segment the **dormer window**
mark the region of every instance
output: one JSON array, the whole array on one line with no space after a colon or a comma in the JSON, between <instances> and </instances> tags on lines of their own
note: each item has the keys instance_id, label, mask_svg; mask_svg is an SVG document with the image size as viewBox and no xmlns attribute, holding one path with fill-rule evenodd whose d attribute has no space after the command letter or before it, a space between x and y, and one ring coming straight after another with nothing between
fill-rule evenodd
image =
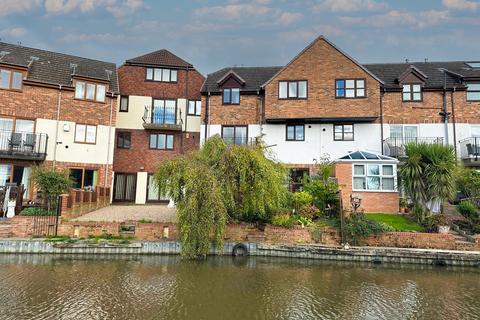
<instances>
[{"instance_id":1,"label":"dormer window","mask_svg":"<svg viewBox=\"0 0 480 320\"><path fill-rule=\"evenodd\" d=\"M403 86L402 99L404 101L422 101L422 94L421 85L419 84L404 84Z\"/></svg>"},{"instance_id":2,"label":"dormer window","mask_svg":"<svg viewBox=\"0 0 480 320\"><path fill-rule=\"evenodd\" d=\"M226 88L224 89L223 90L223 104L239 104L240 102L240 89L238 88Z\"/></svg>"},{"instance_id":3,"label":"dormer window","mask_svg":"<svg viewBox=\"0 0 480 320\"><path fill-rule=\"evenodd\" d=\"M14 90L18 90L19 91L22 89L22 85L23 75L21 72L5 69L1 68L3 69L0 69L0 89Z\"/></svg>"},{"instance_id":4,"label":"dormer window","mask_svg":"<svg viewBox=\"0 0 480 320\"><path fill-rule=\"evenodd\" d=\"M75 98L77 99L94 101L101 102L105 102L106 86L102 84L98 84L90 82L80 81L76 81L75 88Z\"/></svg>"}]
</instances>

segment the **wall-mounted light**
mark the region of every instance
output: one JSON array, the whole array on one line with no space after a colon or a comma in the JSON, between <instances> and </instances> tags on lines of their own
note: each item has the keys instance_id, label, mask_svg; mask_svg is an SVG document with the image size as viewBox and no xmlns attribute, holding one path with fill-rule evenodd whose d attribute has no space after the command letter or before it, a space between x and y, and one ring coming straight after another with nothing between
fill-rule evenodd
<instances>
[{"instance_id":1,"label":"wall-mounted light","mask_svg":"<svg viewBox=\"0 0 480 320\"><path fill-rule=\"evenodd\" d=\"M63 126L63 131L65 132L69 132L70 130L70 125L67 123L66 122Z\"/></svg>"}]
</instances>

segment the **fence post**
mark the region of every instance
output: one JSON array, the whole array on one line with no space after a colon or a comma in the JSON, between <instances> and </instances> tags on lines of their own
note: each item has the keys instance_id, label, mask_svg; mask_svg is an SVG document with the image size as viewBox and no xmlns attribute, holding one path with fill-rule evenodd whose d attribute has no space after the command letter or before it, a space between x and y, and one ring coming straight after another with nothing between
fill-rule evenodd
<instances>
[{"instance_id":1,"label":"fence post","mask_svg":"<svg viewBox=\"0 0 480 320\"><path fill-rule=\"evenodd\" d=\"M63 199L62 195L59 195L57 201L57 208L55 222L55 229L54 236L57 236L58 230L58 225L59 217L63 208Z\"/></svg>"}]
</instances>

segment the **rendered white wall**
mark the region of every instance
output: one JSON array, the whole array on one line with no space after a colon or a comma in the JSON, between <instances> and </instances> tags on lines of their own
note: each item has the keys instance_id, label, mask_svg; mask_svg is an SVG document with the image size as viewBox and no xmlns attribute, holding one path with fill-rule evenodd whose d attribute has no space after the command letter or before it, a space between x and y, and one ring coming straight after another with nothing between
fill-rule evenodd
<instances>
[{"instance_id":1,"label":"rendered white wall","mask_svg":"<svg viewBox=\"0 0 480 320\"><path fill-rule=\"evenodd\" d=\"M145 106L152 106L152 97L142 96L135 96L131 95L129 98L129 103L128 112L119 112L119 104L121 99L118 99L117 107L116 112L117 110L116 128L134 129L143 129L143 122L142 117L144 116Z\"/></svg>"},{"instance_id":2,"label":"rendered white wall","mask_svg":"<svg viewBox=\"0 0 480 320\"><path fill-rule=\"evenodd\" d=\"M148 179L148 173L146 172L137 172L136 193L135 203L138 204L145 204L146 202L146 194Z\"/></svg>"}]
</instances>

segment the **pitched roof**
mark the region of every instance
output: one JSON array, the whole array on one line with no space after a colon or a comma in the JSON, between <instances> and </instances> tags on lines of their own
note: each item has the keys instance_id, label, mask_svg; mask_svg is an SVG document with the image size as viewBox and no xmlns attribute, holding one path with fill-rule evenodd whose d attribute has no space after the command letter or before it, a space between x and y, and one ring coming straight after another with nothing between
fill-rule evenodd
<instances>
[{"instance_id":1,"label":"pitched roof","mask_svg":"<svg viewBox=\"0 0 480 320\"><path fill-rule=\"evenodd\" d=\"M444 82L444 72L441 70L447 70L446 77L446 84L449 89L454 86L458 87L462 87L462 78L475 77L480 78L480 69L474 69L470 67L463 61L454 61L450 62L420 62L398 63L370 64L363 65L370 70L383 80L386 88L398 88L399 86L398 80L405 71L413 66L416 69L426 76L425 83L425 88L443 88Z\"/></svg>"},{"instance_id":2,"label":"pitched roof","mask_svg":"<svg viewBox=\"0 0 480 320\"><path fill-rule=\"evenodd\" d=\"M232 72L242 79L245 83L241 88L242 91L256 91L260 89L262 85L277 73L283 67L276 66L274 67L242 67L224 68L208 75L202 87L201 92L206 93L207 91L212 92L219 92L222 90L217 82L227 75L231 74Z\"/></svg>"},{"instance_id":3,"label":"pitched roof","mask_svg":"<svg viewBox=\"0 0 480 320\"><path fill-rule=\"evenodd\" d=\"M169 51L165 49L162 49L149 53L130 59L126 60L126 64L146 65L159 66L165 66L185 68L193 68L193 65L187 62Z\"/></svg>"},{"instance_id":4,"label":"pitched roof","mask_svg":"<svg viewBox=\"0 0 480 320\"><path fill-rule=\"evenodd\" d=\"M27 80L37 81L43 83L67 86L72 86L72 76L76 75L110 82L109 91L114 93L118 92L118 86L116 69L116 65L113 63L85 58L59 53L33 48L0 42L0 63L19 66L28 68Z\"/></svg>"}]
</instances>

